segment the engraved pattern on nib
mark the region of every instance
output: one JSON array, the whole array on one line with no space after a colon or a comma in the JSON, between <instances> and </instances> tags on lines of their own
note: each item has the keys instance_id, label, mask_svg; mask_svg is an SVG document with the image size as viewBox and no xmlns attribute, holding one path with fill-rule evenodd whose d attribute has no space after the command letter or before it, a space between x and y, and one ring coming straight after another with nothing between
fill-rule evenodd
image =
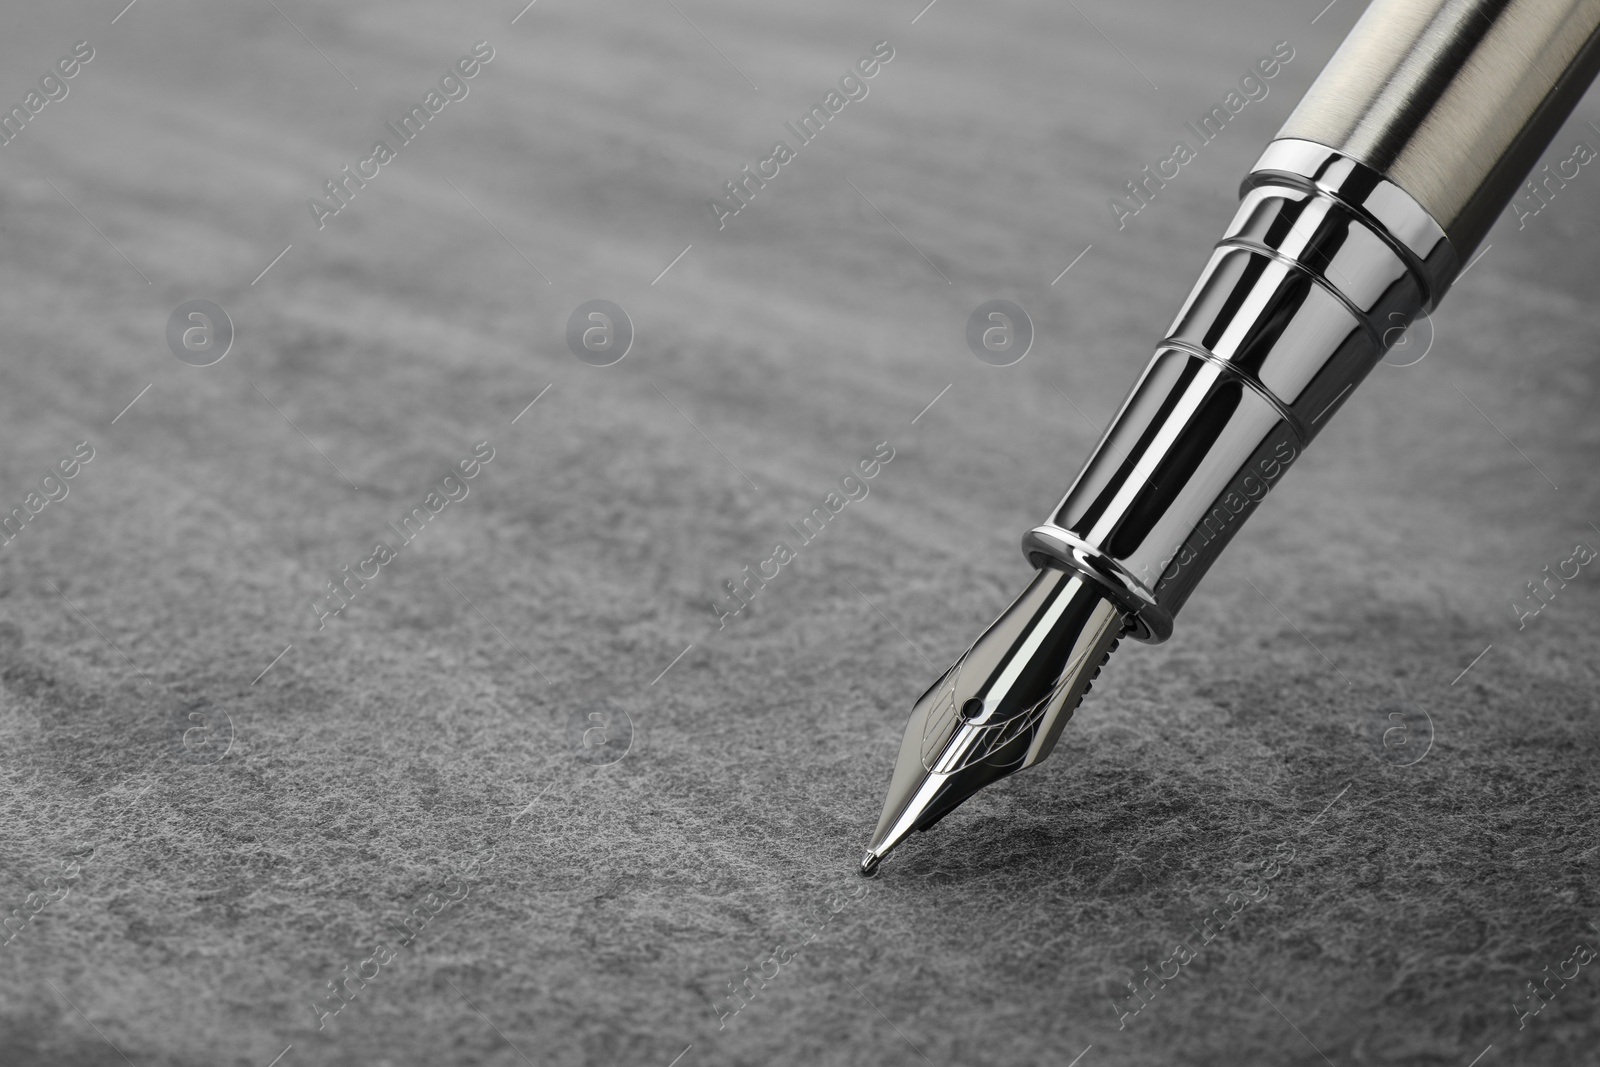
<instances>
[{"instance_id":1,"label":"engraved pattern on nib","mask_svg":"<svg viewBox=\"0 0 1600 1067\"><path fill-rule=\"evenodd\" d=\"M925 771L933 773L934 764L951 734L953 725L961 717L954 697L962 669L969 653L964 653L947 673L925 721L921 749L921 761Z\"/></svg>"},{"instance_id":2,"label":"engraved pattern on nib","mask_svg":"<svg viewBox=\"0 0 1600 1067\"><path fill-rule=\"evenodd\" d=\"M981 731L984 735L969 746L963 758L951 765L941 768L942 773L955 773L987 760L1040 721L1050 706L1079 676L1078 669L1084 661L1083 655L1065 667L1048 694L1023 712L1004 720L968 727L971 731ZM956 696L961 670L966 658L965 653L951 669L929 713L923 734L921 753L923 768L933 774L948 740L954 732L951 728L961 717ZM1075 702L1061 711L1067 717L1076 711L1121 638L1113 640L1101 657Z\"/></svg>"}]
</instances>

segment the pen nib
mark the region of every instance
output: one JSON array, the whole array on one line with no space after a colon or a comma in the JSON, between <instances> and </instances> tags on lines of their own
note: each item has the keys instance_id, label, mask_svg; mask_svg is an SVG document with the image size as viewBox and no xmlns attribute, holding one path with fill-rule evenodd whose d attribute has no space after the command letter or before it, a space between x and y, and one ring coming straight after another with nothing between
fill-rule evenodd
<instances>
[{"instance_id":1,"label":"pen nib","mask_svg":"<svg viewBox=\"0 0 1600 1067\"><path fill-rule=\"evenodd\" d=\"M915 830L926 830L986 785L1044 760L1123 630L1124 616L1093 582L1069 571L1046 566L976 643L915 703L906 729L880 820L861 864L861 874L872 876L885 856Z\"/></svg>"}]
</instances>

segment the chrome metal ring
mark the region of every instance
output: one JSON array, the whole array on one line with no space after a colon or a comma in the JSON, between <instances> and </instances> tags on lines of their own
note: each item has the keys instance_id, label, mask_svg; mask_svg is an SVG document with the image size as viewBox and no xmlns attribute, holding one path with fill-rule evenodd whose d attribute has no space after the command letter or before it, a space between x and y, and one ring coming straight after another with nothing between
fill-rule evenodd
<instances>
[{"instance_id":1,"label":"chrome metal ring","mask_svg":"<svg viewBox=\"0 0 1600 1067\"><path fill-rule=\"evenodd\" d=\"M1287 182L1331 198L1361 218L1408 264L1424 290L1424 310L1433 310L1461 269L1460 257L1440 224L1410 194L1366 165L1327 146L1293 137L1271 141L1241 185L1241 194L1265 184Z\"/></svg>"},{"instance_id":2,"label":"chrome metal ring","mask_svg":"<svg viewBox=\"0 0 1600 1067\"><path fill-rule=\"evenodd\" d=\"M1173 628L1173 616L1142 583L1117 561L1071 532L1053 524L1044 524L1029 531L1022 539L1022 547L1027 560L1036 567L1051 563L1076 572L1100 585L1109 598L1127 615L1128 634L1141 642L1158 643L1170 638Z\"/></svg>"}]
</instances>

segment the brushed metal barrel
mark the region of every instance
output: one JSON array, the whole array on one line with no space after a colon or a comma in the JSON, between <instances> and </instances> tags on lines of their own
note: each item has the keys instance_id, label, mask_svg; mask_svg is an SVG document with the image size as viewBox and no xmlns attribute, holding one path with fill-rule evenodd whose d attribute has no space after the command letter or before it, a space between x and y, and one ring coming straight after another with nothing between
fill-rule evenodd
<instances>
[{"instance_id":1,"label":"brushed metal barrel","mask_svg":"<svg viewBox=\"0 0 1600 1067\"><path fill-rule=\"evenodd\" d=\"M1055 563L1093 578L1128 616L1131 635L1152 643L1170 636L1174 616L1228 542L1412 319L1434 301L1460 265L1443 231L1416 202L1369 168L1318 145L1289 140L1271 144L1245 182L1241 205L1148 367L1050 520L1024 536L1024 551L1036 565Z\"/></svg>"},{"instance_id":2,"label":"brushed metal barrel","mask_svg":"<svg viewBox=\"0 0 1600 1067\"><path fill-rule=\"evenodd\" d=\"M1479 243L1600 70L1600 0L1374 0L1277 135L1317 143L1361 163L1404 189L1441 225L1460 254L1467 257Z\"/></svg>"}]
</instances>

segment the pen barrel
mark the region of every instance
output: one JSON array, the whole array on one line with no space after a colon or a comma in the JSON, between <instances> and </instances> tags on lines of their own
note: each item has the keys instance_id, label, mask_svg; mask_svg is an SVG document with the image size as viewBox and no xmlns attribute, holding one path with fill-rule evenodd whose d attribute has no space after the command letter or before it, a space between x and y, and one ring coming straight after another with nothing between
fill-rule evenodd
<instances>
[{"instance_id":1,"label":"pen barrel","mask_svg":"<svg viewBox=\"0 0 1600 1067\"><path fill-rule=\"evenodd\" d=\"M1600 69L1600 0L1374 0L1243 183L1241 206L1157 352L1050 521L1024 535L1023 550L1036 566L1061 565L1091 578L1126 615L1130 636L1154 643L1170 637L1174 616L1246 519L1416 316L1435 306Z\"/></svg>"},{"instance_id":2,"label":"pen barrel","mask_svg":"<svg viewBox=\"0 0 1600 1067\"><path fill-rule=\"evenodd\" d=\"M1373 0L1277 136L1319 143L1361 163L1405 189L1439 223L1464 258L1477 246L1600 70L1600 0Z\"/></svg>"},{"instance_id":3,"label":"pen barrel","mask_svg":"<svg viewBox=\"0 0 1600 1067\"><path fill-rule=\"evenodd\" d=\"M1247 178L1240 207L1152 360L1050 521L1026 534L1023 549L1036 566L1052 562L1094 578L1129 616L1131 636L1156 643L1170 635L1174 616L1230 539L1419 312L1431 306L1459 268L1459 259L1441 227L1406 193L1365 166L1321 145L1295 140L1273 141Z\"/></svg>"}]
</instances>

